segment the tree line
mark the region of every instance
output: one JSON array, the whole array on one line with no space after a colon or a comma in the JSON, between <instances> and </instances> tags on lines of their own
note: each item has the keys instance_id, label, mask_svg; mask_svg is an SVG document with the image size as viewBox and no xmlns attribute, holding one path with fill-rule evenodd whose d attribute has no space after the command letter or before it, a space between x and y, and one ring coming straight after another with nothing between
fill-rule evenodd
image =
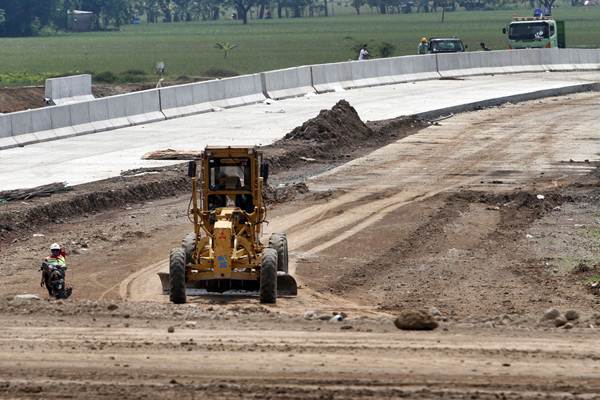
<instances>
[{"instance_id":1,"label":"tree line","mask_svg":"<svg viewBox=\"0 0 600 400\"><path fill-rule=\"evenodd\" d=\"M92 28L96 30L118 29L123 24L141 20L149 23L210 20L217 20L226 14L246 24L251 13L256 19L275 18L293 18L331 15L330 4L334 0L0 0L0 36L30 36L37 35L45 29L56 30L68 30L70 14L75 9L94 12ZM519 0L343 0L349 5L353 7L358 15L365 5L383 14L417 11L422 12L436 11L440 8L454 10L458 5L468 10L492 8L508 1L514 2ZM539 3L543 5L556 0L525 0L526 3Z\"/></svg>"}]
</instances>

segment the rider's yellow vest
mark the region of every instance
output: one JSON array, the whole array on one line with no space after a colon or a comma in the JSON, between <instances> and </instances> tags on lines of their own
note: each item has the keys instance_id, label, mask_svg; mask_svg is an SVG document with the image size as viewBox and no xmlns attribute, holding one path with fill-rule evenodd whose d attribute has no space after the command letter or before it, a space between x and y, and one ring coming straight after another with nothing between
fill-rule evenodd
<instances>
[{"instance_id":1,"label":"rider's yellow vest","mask_svg":"<svg viewBox=\"0 0 600 400\"><path fill-rule=\"evenodd\" d=\"M60 255L59 256L53 257L54 256L49 256L45 258L45 262L49 264L49 265L58 266L65 268L66 268L66 261L64 256Z\"/></svg>"}]
</instances>

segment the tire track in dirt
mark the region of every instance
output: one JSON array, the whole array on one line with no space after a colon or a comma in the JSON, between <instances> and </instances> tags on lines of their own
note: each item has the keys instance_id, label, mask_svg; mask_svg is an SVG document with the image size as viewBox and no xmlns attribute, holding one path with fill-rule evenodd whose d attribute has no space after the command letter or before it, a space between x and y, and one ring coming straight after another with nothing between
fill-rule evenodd
<instances>
[{"instance_id":1,"label":"tire track in dirt","mask_svg":"<svg viewBox=\"0 0 600 400\"><path fill-rule=\"evenodd\" d=\"M485 184L483 180L508 167L513 171L510 176L516 178L515 182L502 186L499 190L507 190L519 184L535 181L557 158L556 150L562 142L556 132L562 125L558 122L548 125L549 131L540 126L535 118L542 108L547 115L553 115L564 122L573 110L566 109L563 102L525 109L516 114L513 107L470 114L479 128L461 130L432 127L334 169L310 180L309 185L316 190L342 190L343 194L325 203L309 206L287 215L271 220L266 232L287 232L290 243L291 258L290 271L295 272L297 254L315 254L337 245L404 206L422 201L443 192L456 190L460 188L482 186L495 191L499 188ZM316 293L306 288L300 291L300 296L292 301L283 300L286 309L293 311L311 306L346 307L369 313L369 307L359 306L350 301L328 294ZM121 291L122 297L136 300L149 298L146 289L158 290L161 286L154 274L162 269L166 271L168 262L164 260L129 278L127 291ZM551 175L539 182L542 186L566 174ZM156 284L150 285L140 283L154 278ZM448 121L445 125L453 127ZM512 129L505 128L508 123Z\"/></svg>"}]
</instances>

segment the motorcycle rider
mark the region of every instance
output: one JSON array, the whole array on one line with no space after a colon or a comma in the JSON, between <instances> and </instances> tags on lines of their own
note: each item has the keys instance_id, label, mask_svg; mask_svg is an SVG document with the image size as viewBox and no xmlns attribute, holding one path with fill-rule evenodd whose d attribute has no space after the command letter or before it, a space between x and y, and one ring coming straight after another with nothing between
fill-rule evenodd
<instances>
[{"instance_id":1,"label":"motorcycle rider","mask_svg":"<svg viewBox=\"0 0 600 400\"><path fill-rule=\"evenodd\" d=\"M63 247L57 243L53 243L50 247L51 254L45 258L44 263L53 267L59 270L62 275L63 280L64 279L67 266L65 257L66 253ZM49 294L52 295L51 290L50 279L50 275L43 274L40 284L41 288L45 285L48 290Z\"/></svg>"}]
</instances>

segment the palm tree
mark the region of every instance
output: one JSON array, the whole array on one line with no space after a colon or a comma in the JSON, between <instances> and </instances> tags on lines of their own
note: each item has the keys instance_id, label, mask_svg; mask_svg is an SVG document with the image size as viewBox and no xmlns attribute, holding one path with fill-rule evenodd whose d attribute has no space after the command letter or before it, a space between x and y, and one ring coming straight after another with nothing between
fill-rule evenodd
<instances>
[{"instance_id":1,"label":"palm tree","mask_svg":"<svg viewBox=\"0 0 600 400\"><path fill-rule=\"evenodd\" d=\"M224 58L227 58L229 52L238 47L238 45L229 43L230 42L219 42L215 44L215 48L222 50L224 54Z\"/></svg>"}]
</instances>

